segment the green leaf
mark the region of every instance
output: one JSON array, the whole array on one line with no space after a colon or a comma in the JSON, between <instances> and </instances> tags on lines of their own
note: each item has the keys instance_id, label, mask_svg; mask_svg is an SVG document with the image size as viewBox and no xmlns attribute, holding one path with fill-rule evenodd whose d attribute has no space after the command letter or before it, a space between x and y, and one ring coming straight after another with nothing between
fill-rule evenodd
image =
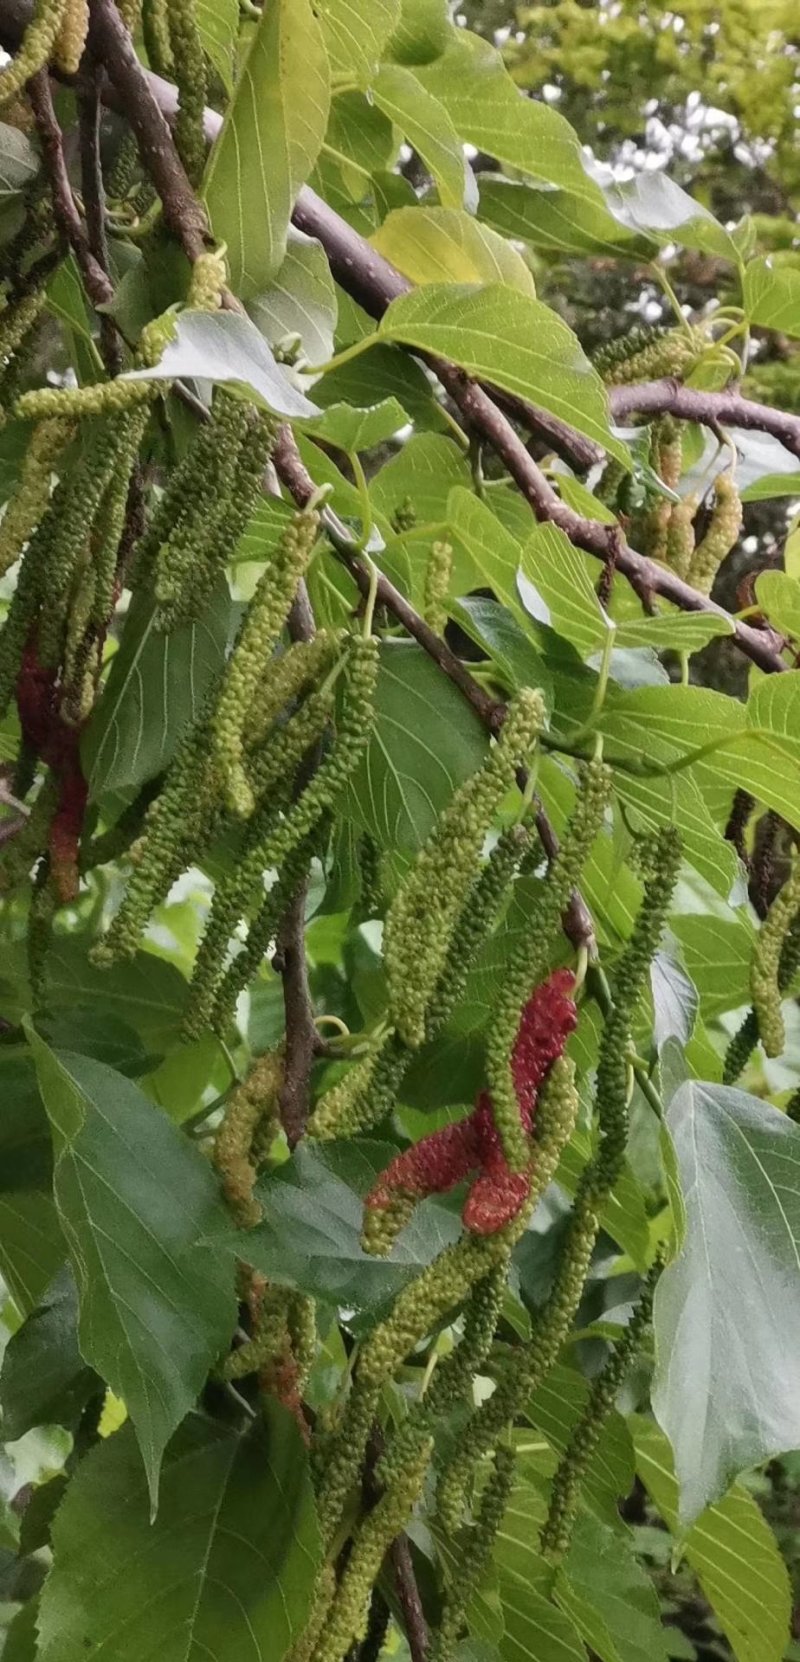
<instances>
[{"instance_id":1,"label":"green leaf","mask_svg":"<svg viewBox=\"0 0 800 1662\"><path fill-rule=\"evenodd\" d=\"M499 1653L504 1662L550 1662L585 1662L586 1652L576 1627L567 1615L519 1576L505 1574L500 1565L500 1598L506 1630L499 1644ZM512 1507L516 1497L512 1497Z\"/></svg>"},{"instance_id":2,"label":"green leaf","mask_svg":"<svg viewBox=\"0 0 800 1662\"><path fill-rule=\"evenodd\" d=\"M751 322L794 337L800 336L800 271L791 265L777 264L769 257L749 261L745 269L743 280L743 298L745 310Z\"/></svg>"},{"instance_id":3,"label":"green leaf","mask_svg":"<svg viewBox=\"0 0 800 1662\"><path fill-rule=\"evenodd\" d=\"M478 718L420 647L405 642L387 641L382 644L375 717L366 751L348 788L344 805L347 816L387 848L413 852L420 848L433 828L435 820L459 784L482 764L488 741Z\"/></svg>"},{"instance_id":4,"label":"green leaf","mask_svg":"<svg viewBox=\"0 0 800 1662\"><path fill-rule=\"evenodd\" d=\"M713 767L719 768L723 744L727 755L730 749L728 741L735 739L744 731L746 718L741 707L723 694L705 688L677 685L642 686L629 691L611 688L597 724L606 738L608 759L635 766L645 759L647 764L667 764L693 754L712 742L721 747L713 752Z\"/></svg>"},{"instance_id":5,"label":"green leaf","mask_svg":"<svg viewBox=\"0 0 800 1662\"><path fill-rule=\"evenodd\" d=\"M573 127L554 109L523 94L511 80L500 53L489 42L461 28L451 34L447 50L419 73L424 85L444 103L461 138L498 160L531 175L602 203L602 194L584 169L580 144Z\"/></svg>"},{"instance_id":6,"label":"green leaf","mask_svg":"<svg viewBox=\"0 0 800 1662\"><path fill-rule=\"evenodd\" d=\"M783 571L767 570L759 573L755 581L755 594L759 605L773 626L782 633L795 639L800 638L800 582Z\"/></svg>"},{"instance_id":7,"label":"green leaf","mask_svg":"<svg viewBox=\"0 0 800 1662\"><path fill-rule=\"evenodd\" d=\"M139 1034L149 1055L163 1054L175 1048L189 988L175 965L148 952L141 951L131 960L106 969L94 967L88 960L89 942L85 936L57 936L51 946L46 968L46 1008L52 1012L70 1011L77 1007L94 1009L99 1025L109 1018L122 1019Z\"/></svg>"},{"instance_id":8,"label":"green leaf","mask_svg":"<svg viewBox=\"0 0 800 1662\"><path fill-rule=\"evenodd\" d=\"M291 214L298 192L310 174L324 140L330 100L329 69L323 33L309 0L271 0L257 27L208 165L203 193L216 241L226 243L233 288L243 300L264 290L283 262Z\"/></svg>"},{"instance_id":9,"label":"green leaf","mask_svg":"<svg viewBox=\"0 0 800 1662\"><path fill-rule=\"evenodd\" d=\"M321 22L331 68L334 74L357 82L359 86L366 87L377 69L388 41L399 21L400 0L371 0L367 11L354 0L317 0L316 14Z\"/></svg>"},{"instance_id":10,"label":"green leaf","mask_svg":"<svg viewBox=\"0 0 800 1662\"><path fill-rule=\"evenodd\" d=\"M720 748L709 760L713 770L738 788L744 778L750 791L767 806L783 816L796 828L800 828L800 671L788 671L784 674L765 676L755 684L746 707L747 728L740 736Z\"/></svg>"},{"instance_id":11,"label":"green leaf","mask_svg":"<svg viewBox=\"0 0 800 1662\"><path fill-rule=\"evenodd\" d=\"M693 1569L739 1662L781 1662L785 1652L791 1612L791 1590L787 1571L774 1536L754 1497L736 1483L719 1503L707 1508L680 1542L684 1556ZM634 1415L629 1421L634 1440L638 1474L671 1532L678 1533L678 1490L669 1442L654 1422Z\"/></svg>"},{"instance_id":12,"label":"green leaf","mask_svg":"<svg viewBox=\"0 0 800 1662\"><path fill-rule=\"evenodd\" d=\"M85 1363L79 1349L77 1333L78 1297L72 1270L66 1265L61 1269L42 1300L11 1338L5 1350L0 1377L0 1401L3 1437L12 1442L37 1425L61 1424L69 1428L75 1423L89 1398L101 1389L97 1376Z\"/></svg>"},{"instance_id":13,"label":"green leaf","mask_svg":"<svg viewBox=\"0 0 800 1662\"><path fill-rule=\"evenodd\" d=\"M397 126L431 172L443 206L457 208L463 205L474 211L478 200L477 183L464 153L462 143L445 105L423 84L412 70L398 64L385 64L372 82L371 95L380 110Z\"/></svg>"},{"instance_id":14,"label":"green leaf","mask_svg":"<svg viewBox=\"0 0 800 1662\"><path fill-rule=\"evenodd\" d=\"M131 1082L91 1059L53 1052L32 1029L30 1034L40 1088L51 1123L55 1150L54 1193L80 1292L79 1336L82 1354L126 1403L141 1448L153 1506L156 1502L160 1461L170 1436L193 1405L209 1369L227 1343L236 1318L233 1262L199 1245L215 1228L221 1232L228 1220L207 1160Z\"/></svg>"},{"instance_id":15,"label":"green leaf","mask_svg":"<svg viewBox=\"0 0 800 1662\"><path fill-rule=\"evenodd\" d=\"M239 8L237 0L196 0L197 25L203 47L228 94L232 92L236 48L239 26Z\"/></svg>"},{"instance_id":16,"label":"green leaf","mask_svg":"<svg viewBox=\"0 0 800 1662\"><path fill-rule=\"evenodd\" d=\"M28 135L10 123L0 122L0 202L24 192L39 173L40 161L38 152Z\"/></svg>"},{"instance_id":17,"label":"green leaf","mask_svg":"<svg viewBox=\"0 0 800 1662\"><path fill-rule=\"evenodd\" d=\"M193 1415L180 1429L166 1453L162 1478L162 1502L155 1525L149 1521L146 1489L133 1438L126 1427L93 1449L80 1465L52 1528L54 1561L43 1591L39 1621L41 1662L83 1662L87 1655L104 1653L118 1662L141 1662L145 1656L159 1656L165 1662L188 1662L211 1655L218 1661L282 1662L307 1620L319 1558L319 1545L307 1459L296 1423L273 1399L266 1398L247 1433Z\"/></svg>"},{"instance_id":18,"label":"green leaf","mask_svg":"<svg viewBox=\"0 0 800 1662\"><path fill-rule=\"evenodd\" d=\"M586 555L572 544L566 534L556 526L544 523L533 530L522 551L522 575L519 586L522 603L528 613L538 620L549 624L572 645L584 660L601 649L608 633L609 623L596 593Z\"/></svg>"},{"instance_id":19,"label":"green leaf","mask_svg":"<svg viewBox=\"0 0 800 1662\"><path fill-rule=\"evenodd\" d=\"M315 420L311 428L314 437L349 453L356 453L376 447L390 438L409 422L407 414L395 398L387 398L365 410L346 403L331 405Z\"/></svg>"},{"instance_id":20,"label":"green leaf","mask_svg":"<svg viewBox=\"0 0 800 1662\"><path fill-rule=\"evenodd\" d=\"M447 502L447 515L454 553L451 589L454 595L468 595L471 589L488 588L518 617L524 617L517 592L517 578L522 552L515 538L502 526L494 513L474 492L459 486L450 491Z\"/></svg>"},{"instance_id":21,"label":"green leaf","mask_svg":"<svg viewBox=\"0 0 800 1662\"><path fill-rule=\"evenodd\" d=\"M328 372L316 382L314 388L315 401L324 409L331 404L347 402L360 407L369 407L387 396L394 396L408 413L422 437L426 428L441 428L447 425L428 378L416 360L402 349L379 344L363 355ZM455 446L449 442L449 449L455 452Z\"/></svg>"},{"instance_id":22,"label":"green leaf","mask_svg":"<svg viewBox=\"0 0 800 1662\"><path fill-rule=\"evenodd\" d=\"M246 388L245 396L276 414L296 418L314 416L317 407L298 389L284 367L277 363L261 332L248 317L228 311L218 313L183 311L177 320L174 336L167 345L158 364L151 368L127 372L121 379L132 380L197 378L228 386L234 394Z\"/></svg>"},{"instance_id":23,"label":"green leaf","mask_svg":"<svg viewBox=\"0 0 800 1662\"><path fill-rule=\"evenodd\" d=\"M410 500L416 512L417 520L424 522L445 520L451 487L457 484L467 485L470 479L469 466L460 448L450 439L437 434L413 435L395 457L385 464L370 482L370 498L376 511L390 521L395 513Z\"/></svg>"},{"instance_id":24,"label":"green leaf","mask_svg":"<svg viewBox=\"0 0 800 1662\"><path fill-rule=\"evenodd\" d=\"M198 716L205 696L224 663L230 629L231 605L227 582L221 574L203 616L166 633L156 630L154 603L144 592L133 600L119 647L112 660L109 674L84 735L81 750L82 762L94 801L105 793L137 787L161 773L171 760L184 731Z\"/></svg>"},{"instance_id":25,"label":"green leaf","mask_svg":"<svg viewBox=\"0 0 800 1662\"><path fill-rule=\"evenodd\" d=\"M691 1524L709 1503L720 1499L738 1472L800 1444L800 1403L796 1387L800 1356L800 1294L797 1271L800 1236L800 1130L773 1108L739 1090L687 1080L673 1096L666 1120L674 1142L686 1208L686 1238L681 1256L666 1268L658 1285L655 1303L656 1368L652 1398L655 1415L671 1442L680 1484L680 1522Z\"/></svg>"},{"instance_id":26,"label":"green leaf","mask_svg":"<svg viewBox=\"0 0 800 1662\"><path fill-rule=\"evenodd\" d=\"M718 255L738 263L737 251L729 235L709 211L689 195L661 170L644 169L635 173L631 179L604 185L603 192L609 211L618 222L632 233L643 233L662 245L677 242L687 247Z\"/></svg>"},{"instance_id":27,"label":"green leaf","mask_svg":"<svg viewBox=\"0 0 800 1662\"><path fill-rule=\"evenodd\" d=\"M478 377L547 409L599 443L628 467L630 463L627 447L610 434L606 388L582 351L573 333L545 304L498 283L479 289L469 286L432 284L395 299L380 322L381 335L452 361Z\"/></svg>"},{"instance_id":28,"label":"green leaf","mask_svg":"<svg viewBox=\"0 0 800 1662\"><path fill-rule=\"evenodd\" d=\"M343 1143L301 1144L286 1163L259 1180L255 1191L264 1208L264 1221L245 1235L225 1236L219 1246L233 1256L245 1255L249 1263L277 1282L317 1297L327 1304L355 1310L372 1321L376 1321L403 1286L461 1233L458 1215L442 1203L431 1199L418 1207L410 1224L403 1230L389 1258L380 1260L363 1252L360 1241L363 1219L363 1197L397 1151L395 1145L358 1137Z\"/></svg>"},{"instance_id":29,"label":"green leaf","mask_svg":"<svg viewBox=\"0 0 800 1662\"><path fill-rule=\"evenodd\" d=\"M631 1489L635 1475L633 1447L625 1419L613 1409L604 1424L599 1443L588 1465L581 1493L586 1504L599 1520L617 1527L619 1522L618 1503ZM590 1386L576 1369L558 1363L526 1405L525 1416L544 1435L559 1458L565 1453L573 1430L588 1401Z\"/></svg>"},{"instance_id":30,"label":"green leaf","mask_svg":"<svg viewBox=\"0 0 800 1662\"><path fill-rule=\"evenodd\" d=\"M450 22L448 0L401 0L399 23L388 45L388 54L396 63L425 64L443 52L453 32Z\"/></svg>"},{"instance_id":31,"label":"green leaf","mask_svg":"<svg viewBox=\"0 0 800 1662\"><path fill-rule=\"evenodd\" d=\"M270 346L277 347L286 336L299 335L303 354L309 363L322 363L333 354L337 309L336 292L327 259L320 244L291 227L285 257L272 283L249 302L248 313Z\"/></svg>"},{"instance_id":32,"label":"green leaf","mask_svg":"<svg viewBox=\"0 0 800 1662\"><path fill-rule=\"evenodd\" d=\"M700 914L673 915L669 925L681 944L683 958L690 976L698 991L703 1018L707 1021L728 1010L737 1009L750 1002L750 969L755 931L745 911L740 909L734 916L719 917Z\"/></svg>"},{"instance_id":33,"label":"green leaf","mask_svg":"<svg viewBox=\"0 0 800 1662\"><path fill-rule=\"evenodd\" d=\"M391 212L371 238L372 243L396 268L417 285L440 282L487 284L502 283L535 297L535 286L532 274L522 257L505 239L461 210L423 206L403 207Z\"/></svg>"},{"instance_id":34,"label":"green leaf","mask_svg":"<svg viewBox=\"0 0 800 1662\"><path fill-rule=\"evenodd\" d=\"M526 243L533 248L574 254L601 253L636 258L652 249L652 240L644 235L636 235L617 222L601 199L596 201L569 191L536 187L481 173L480 180L480 213L502 236Z\"/></svg>"},{"instance_id":35,"label":"green leaf","mask_svg":"<svg viewBox=\"0 0 800 1662\"><path fill-rule=\"evenodd\" d=\"M0 1273L22 1314L32 1312L65 1259L66 1249L52 1198L52 1151L47 1119L37 1088L35 1072L29 1052L21 1046L5 1047L0 1051L0 1096L4 1105L0 1125Z\"/></svg>"},{"instance_id":36,"label":"green leaf","mask_svg":"<svg viewBox=\"0 0 800 1662\"><path fill-rule=\"evenodd\" d=\"M616 1530L609 1529L586 1515L576 1525L568 1555L558 1571L555 1586L555 1600L571 1618L589 1646L605 1662L665 1662L669 1654L666 1634L660 1623L658 1597L650 1578L634 1557L631 1544Z\"/></svg>"}]
</instances>

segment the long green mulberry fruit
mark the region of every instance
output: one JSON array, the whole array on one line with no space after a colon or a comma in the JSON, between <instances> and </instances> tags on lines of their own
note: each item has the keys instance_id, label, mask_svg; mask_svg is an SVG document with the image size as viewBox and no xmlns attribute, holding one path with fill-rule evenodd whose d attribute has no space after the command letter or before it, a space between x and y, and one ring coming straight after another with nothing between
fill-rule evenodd
<instances>
[{"instance_id":1,"label":"long green mulberry fruit","mask_svg":"<svg viewBox=\"0 0 800 1662\"><path fill-rule=\"evenodd\" d=\"M18 52L8 65L0 72L0 108L14 99L32 77L47 63L63 21L67 0L37 0L31 20L27 26Z\"/></svg>"},{"instance_id":2,"label":"long green mulberry fruit","mask_svg":"<svg viewBox=\"0 0 800 1662\"><path fill-rule=\"evenodd\" d=\"M570 1435L569 1442L554 1476L548 1514L541 1536L541 1548L547 1554L561 1557L568 1549L577 1511L580 1492L590 1463L615 1404L620 1387L652 1317L653 1296L661 1265L660 1259L648 1276L640 1299L623 1334L613 1347L607 1361L594 1380L584 1409Z\"/></svg>"},{"instance_id":3,"label":"long green mulberry fruit","mask_svg":"<svg viewBox=\"0 0 800 1662\"><path fill-rule=\"evenodd\" d=\"M528 929L506 965L500 990L490 1020L487 1038L487 1078L497 1125L511 1170L524 1170L528 1152L521 1130L511 1059L522 1008L532 986L539 984L545 972L552 939L603 818L611 784L610 770L596 760L585 765L579 784L574 810L528 925Z\"/></svg>"},{"instance_id":4,"label":"long green mulberry fruit","mask_svg":"<svg viewBox=\"0 0 800 1662\"><path fill-rule=\"evenodd\" d=\"M544 720L544 705L539 692L525 688L511 704L500 737L481 770L461 785L442 814L390 907L385 922L383 947L392 1022L411 1049L425 1042L425 1010L443 969L465 891L477 875L484 838L497 806L513 783L516 769L532 749Z\"/></svg>"},{"instance_id":5,"label":"long green mulberry fruit","mask_svg":"<svg viewBox=\"0 0 800 1662\"><path fill-rule=\"evenodd\" d=\"M742 527L742 505L735 479L730 471L717 476L714 488L714 503L710 522L705 534L695 549L688 568L687 579L690 585L706 596L710 592L717 572L723 561L735 546Z\"/></svg>"},{"instance_id":6,"label":"long green mulberry fruit","mask_svg":"<svg viewBox=\"0 0 800 1662\"><path fill-rule=\"evenodd\" d=\"M779 972L782 948L800 909L800 858L795 863L787 880L774 900L756 938L751 965L750 989L760 1037L767 1056L772 1058L781 1055L785 1047L785 1029L781 1005L782 995Z\"/></svg>"},{"instance_id":7,"label":"long green mulberry fruit","mask_svg":"<svg viewBox=\"0 0 800 1662\"><path fill-rule=\"evenodd\" d=\"M248 817L254 806L253 792L244 767L245 736L251 708L264 681L273 650L299 581L304 572L317 538L319 518L314 512L296 514L283 533L276 553L261 578L249 607L227 666L213 722L213 744L220 765L227 778L226 792L230 806L243 817Z\"/></svg>"},{"instance_id":8,"label":"long green mulberry fruit","mask_svg":"<svg viewBox=\"0 0 800 1662\"><path fill-rule=\"evenodd\" d=\"M638 327L594 354L593 364L607 385L632 384L665 377L683 378L694 368L708 345L707 337L701 328L652 328Z\"/></svg>"}]
</instances>

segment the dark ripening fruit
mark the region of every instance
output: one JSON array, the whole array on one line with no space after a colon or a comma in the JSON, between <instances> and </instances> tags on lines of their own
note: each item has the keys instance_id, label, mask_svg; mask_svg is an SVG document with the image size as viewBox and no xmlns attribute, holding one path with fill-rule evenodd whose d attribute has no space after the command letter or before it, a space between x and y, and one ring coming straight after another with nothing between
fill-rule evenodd
<instances>
[{"instance_id":1,"label":"dark ripening fruit","mask_svg":"<svg viewBox=\"0 0 800 1662\"><path fill-rule=\"evenodd\" d=\"M473 1113L464 1121L441 1128L393 1159L366 1197L364 1231L367 1248L383 1250L408 1217L414 1201L452 1189L458 1182L475 1175L463 1212L464 1225L475 1234L494 1234L517 1215L530 1193L532 1170L517 1174L509 1169L496 1128L490 1094L484 1090L478 1097ZM560 969L535 990L525 1006L510 1061L522 1127L529 1134L533 1124L537 1094L553 1062L560 1056L578 1018L573 998L574 976L570 970Z\"/></svg>"}]
</instances>

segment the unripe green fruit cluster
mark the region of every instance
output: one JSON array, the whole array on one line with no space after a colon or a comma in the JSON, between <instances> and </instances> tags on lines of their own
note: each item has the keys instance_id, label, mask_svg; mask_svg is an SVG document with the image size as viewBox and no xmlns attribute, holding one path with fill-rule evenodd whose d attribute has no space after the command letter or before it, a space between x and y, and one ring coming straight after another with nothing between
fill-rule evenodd
<instances>
[{"instance_id":1,"label":"unripe green fruit cluster","mask_svg":"<svg viewBox=\"0 0 800 1662\"><path fill-rule=\"evenodd\" d=\"M447 959L449 946L465 893L477 876L484 838L497 805L513 783L516 769L533 747L544 720L544 705L540 693L526 688L512 702L497 745L491 750L483 768L456 791L390 906L384 929L384 958L388 984L390 1017L399 1034L413 1050L424 1042L426 1031L426 1010Z\"/></svg>"},{"instance_id":2,"label":"unripe green fruit cluster","mask_svg":"<svg viewBox=\"0 0 800 1662\"><path fill-rule=\"evenodd\" d=\"M800 909L800 858L795 863L787 880L776 897L756 936L751 966L750 989L760 1037L767 1056L773 1058L781 1055L785 1047L785 1028L782 1010L781 963L782 949Z\"/></svg>"}]
</instances>

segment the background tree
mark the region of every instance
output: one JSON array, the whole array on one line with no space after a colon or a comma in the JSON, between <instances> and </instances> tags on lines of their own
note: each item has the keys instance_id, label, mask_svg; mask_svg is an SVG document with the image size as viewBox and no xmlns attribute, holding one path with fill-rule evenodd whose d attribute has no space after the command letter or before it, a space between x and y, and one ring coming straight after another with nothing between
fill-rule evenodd
<instances>
[{"instance_id":1,"label":"background tree","mask_svg":"<svg viewBox=\"0 0 800 1662\"><path fill-rule=\"evenodd\" d=\"M794 231L797 49L789 7L547 6L453 17L440 0L268 0L263 9L226 0L0 0L0 177L2 882L0 1260L4 1291L2 1554L4 1662L188 1662L211 1653L220 1662L471 1662L792 1656L800 1356L800 1149L796 989L800 958L800 576L791 517L800 489L800 423L793 389L800 302Z\"/></svg>"}]
</instances>

